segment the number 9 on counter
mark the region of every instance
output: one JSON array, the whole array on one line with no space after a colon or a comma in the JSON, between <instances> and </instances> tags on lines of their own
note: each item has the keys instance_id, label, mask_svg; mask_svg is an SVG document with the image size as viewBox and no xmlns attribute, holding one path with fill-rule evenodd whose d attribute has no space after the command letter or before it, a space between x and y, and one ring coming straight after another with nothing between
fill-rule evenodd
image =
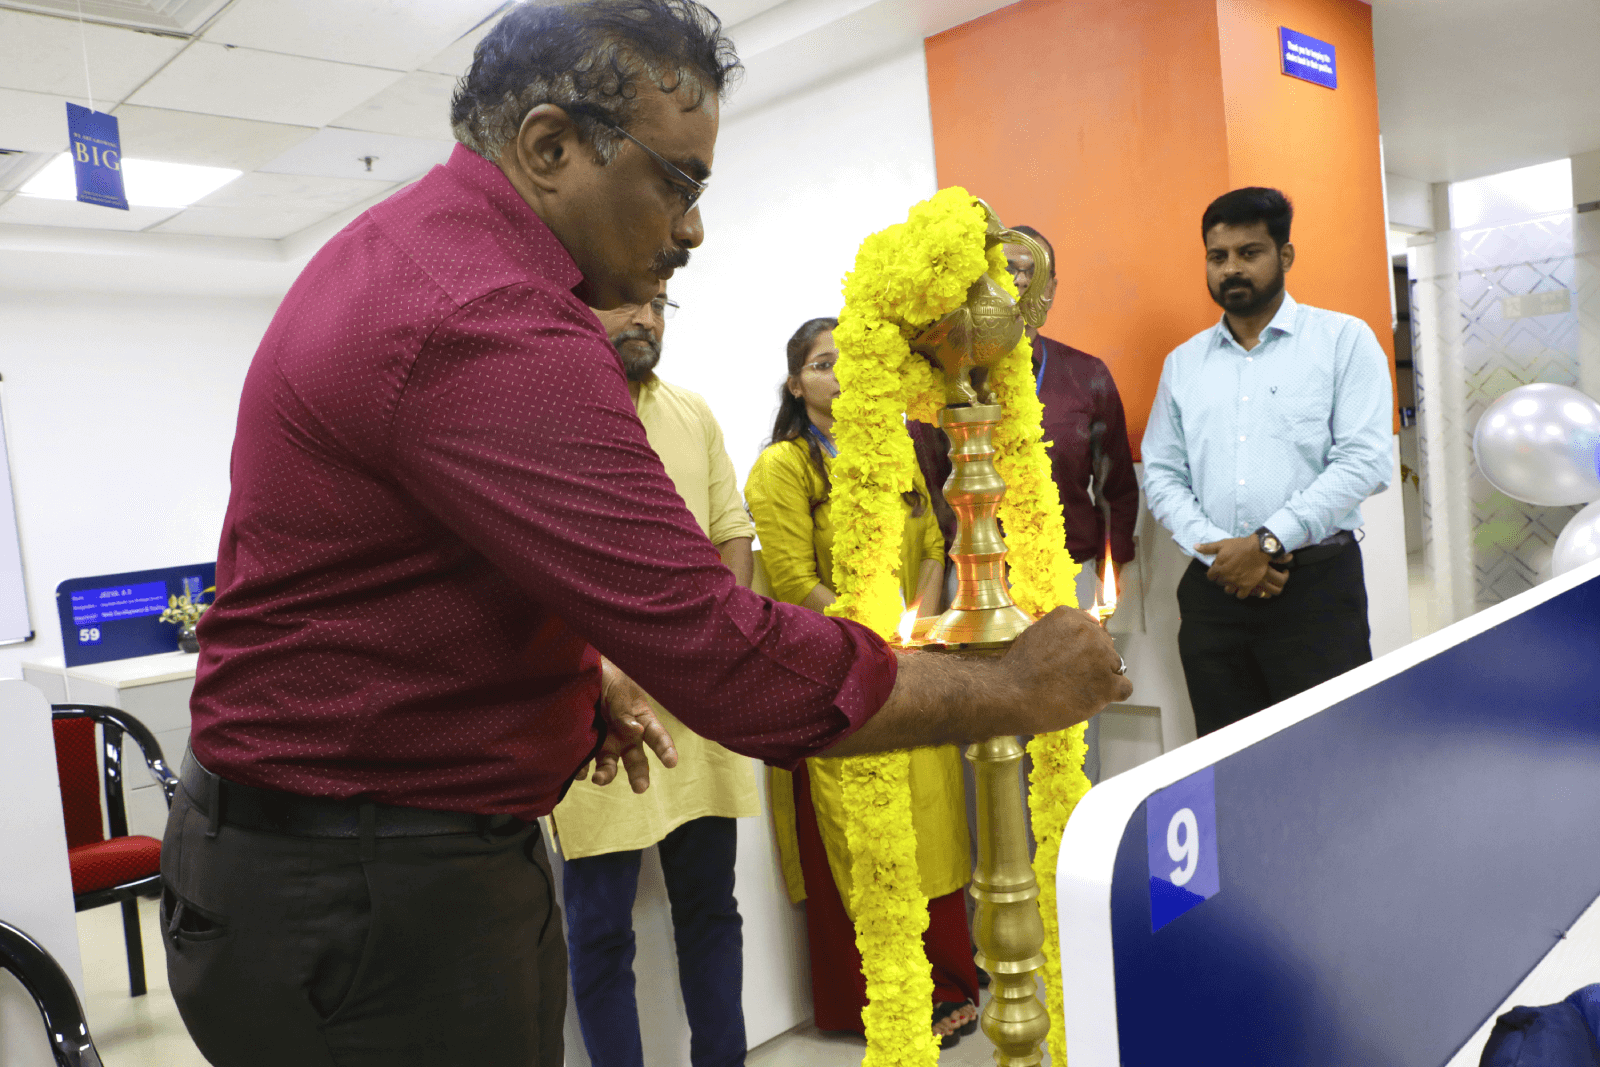
<instances>
[{"instance_id":1,"label":"number 9 on counter","mask_svg":"<svg viewBox=\"0 0 1600 1067\"><path fill-rule=\"evenodd\" d=\"M1220 891L1215 802L1214 768L1208 767L1149 797L1146 803L1151 915L1151 930L1155 932Z\"/></svg>"}]
</instances>

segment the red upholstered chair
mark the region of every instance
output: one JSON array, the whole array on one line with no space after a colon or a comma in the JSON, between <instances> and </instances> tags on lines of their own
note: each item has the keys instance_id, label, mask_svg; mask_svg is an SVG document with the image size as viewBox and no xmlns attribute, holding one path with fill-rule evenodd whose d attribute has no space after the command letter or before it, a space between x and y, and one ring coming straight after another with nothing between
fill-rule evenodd
<instances>
[{"instance_id":1,"label":"red upholstered chair","mask_svg":"<svg viewBox=\"0 0 1600 1067\"><path fill-rule=\"evenodd\" d=\"M160 841L148 836L129 835L123 790L122 743L125 734L132 737L141 749L150 772L162 788L169 808L179 781L166 764L156 739L143 724L123 710L95 705L67 704L52 706L58 767L76 910L81 911L113 903L121 903L132 997L145 994L146 986L137 897L160 894ZM104 772L103 781L96 759L96 727L98 723ZM102 794L105 800L105 821L109 835L102 828Z\"/></svg>"}]
</instances>

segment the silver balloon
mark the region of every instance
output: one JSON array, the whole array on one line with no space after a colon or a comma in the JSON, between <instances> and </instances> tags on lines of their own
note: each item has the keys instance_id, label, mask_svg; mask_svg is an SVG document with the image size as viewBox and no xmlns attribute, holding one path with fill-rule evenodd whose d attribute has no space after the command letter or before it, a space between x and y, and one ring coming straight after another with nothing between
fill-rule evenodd
<instances>
[{"instance_id":1,"label":"silver balloon","mask_svg":"<svg viewBox=\"0 0 1600 1067\"><path fill-rule=\"evenodd\" d=\"M1514 388L1493 402L1478 422L1474 436L1474 452L1480 470L1495 487L1512 498L1543 506L1573 505L1600 499L1600 403L1574 388L1550 383L1538 383Z\"/></svg>"},{"instance_id":2,"label":"silver balloon","mask_svg":"<svg viewBox=\"0 0 1600 1067\"><path fill-rule=\"evenodd\" d=\"M1571 518L1559 536L1553 552L1552 567L1554 575L1558 576L1595 560L1600 560L1600 500L1584 508Z\"/></svg>"}]
</instances>

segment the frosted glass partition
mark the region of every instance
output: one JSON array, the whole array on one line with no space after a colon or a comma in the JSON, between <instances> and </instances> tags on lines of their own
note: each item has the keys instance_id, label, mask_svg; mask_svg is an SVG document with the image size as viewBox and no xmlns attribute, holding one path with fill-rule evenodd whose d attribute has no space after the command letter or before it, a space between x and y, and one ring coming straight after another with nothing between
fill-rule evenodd
<instances>
[{"instance_id":1,"label":"frosted glass partition","mask_svg":"<svg viewBox=\"0 0 1600 1067\"><path fill-rule=\"evenodd\" d=\"M1555 539L1576 508L1530 506L1500 494L1477 471L1471 448L1473 428L1487 405L1510 389L1537 381L1571 385L1600 397L1600 213L1566 210L1510 224L1440 232L1433 243L1410 249L1423 532L1432 624L1441 627L1522 592L1550 575L1549 562Z\"/></svg>"}]
</instances>

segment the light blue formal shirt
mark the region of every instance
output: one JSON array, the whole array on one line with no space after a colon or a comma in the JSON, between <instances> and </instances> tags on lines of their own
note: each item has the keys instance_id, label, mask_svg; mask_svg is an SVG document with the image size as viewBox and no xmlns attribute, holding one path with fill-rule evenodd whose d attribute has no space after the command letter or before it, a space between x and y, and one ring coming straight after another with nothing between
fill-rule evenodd
<instances>
[{"instance_id":1,"label":"light blue formal shirt","mask_svg":"<svg viewBox=\"0 0 1600 1067\"><path fill-rule=\"evenodd\" d=\"M1141 449L1145 472L1144 488L1150 509L1186 553L1210 563L1213 557L1196 554L1193 546L1249 534L1265 525L1291 550L1318 543L1338 531L1361 527L1360 502L1387 487L1392 475L1392 394L1387 360L1370 326L1353 316L1298 304L1288 294L1253 350L1246 352L1223 321L1180 345L1167 357Z\"/></svg>"}]
</instances>

